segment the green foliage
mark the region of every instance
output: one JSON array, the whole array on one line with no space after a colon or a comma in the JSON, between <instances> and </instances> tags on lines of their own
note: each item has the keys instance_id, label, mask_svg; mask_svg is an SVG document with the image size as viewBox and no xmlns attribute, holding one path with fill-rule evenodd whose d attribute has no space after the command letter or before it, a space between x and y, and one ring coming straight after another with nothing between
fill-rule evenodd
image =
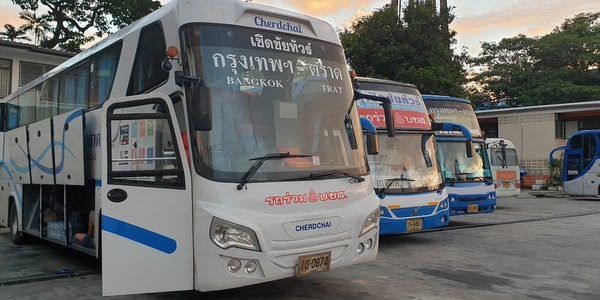
<instances>
[{"instance_id":1,"label":"green foliage","mask_svg":"<svg viewBox=\"0 0 600 300\"><path fill-rule=\"evenodd\" d=\"M470 81L480 89L471 91L473 97L477 97L479 101L472 101L476 106L486 103L502 102L510 106L526 106L600 100L600 13L584 13L567 20L561 25L545 36L532 38L521 35L511 38L502 39L499 43L482 43L482 53L471 61L472 66L479 71Z\"/></svg>"},{"instance_id":2,"label":"green foliage","mask_svg":"<svg viewBox=\"0 0 600 300\"><path fill-rule=\"evenodd\" d=\"M363 17L354 22L350 29L346 29L340 33L340 38L350 65L360 76L364 76L389 79L414 84L424 93L464 96L465 94L461 86L466 81L465 74L462 64L467 58L465 51L459 55L454 54L449 45L456 43L454 38L455 32L442 29L445 25L453 20L453 15L448 16L446 20L429 5L416 3L416 5L407 7L404 11L404 18L399 21L395 8L388 4L371 15Z\"/></svg>"},{"instance_id":3,"label":"green foliage","mask_svg":"<svg viewBox=\"0 0 600 300\"><path fill-rule=\"evenodd\" d=\"M82 0L13 0L11 1L25 11L35 13L39 11L45 12L34 20L30 24L40 21L44 21L44 26L49 26L48 35L39 35L40 31L34 32L39 29L31 28L36 36L40 36L39 45L46 48L54 48L58 46L64 49L80 50L81 46L97 37L107 34L119 29L141 17L160 7L160 2L153 0L100 0L96 1ZM91 35L89 31L95 31Z\"/></svg>"},{"instance_id":4,"label":"green foliage","mask_svg":"<svg viewBox=\"0 0 600 300\"><path fill-rule=\"evenodd\" d=\"M10 41L25 40L30 41L31 39L30 38L26 36L26 31L22 28L17 28L10 24L5 24L4 27L5 31L1 32L0 33L0 39L5 39Z\"/></svg>"},{"instance_id":5,"label":"green foliage","mask_svg":"<svg viewBox=\"0 0 600 300\"><path fill-rule=\"evenodd\" d=\"M549 161L550 176L547 183L548 186L556 187L562 185L561 175L562 173L562 164L563 160L561 159L554 159L551 161Z\"/></svg>"}]
</instances>

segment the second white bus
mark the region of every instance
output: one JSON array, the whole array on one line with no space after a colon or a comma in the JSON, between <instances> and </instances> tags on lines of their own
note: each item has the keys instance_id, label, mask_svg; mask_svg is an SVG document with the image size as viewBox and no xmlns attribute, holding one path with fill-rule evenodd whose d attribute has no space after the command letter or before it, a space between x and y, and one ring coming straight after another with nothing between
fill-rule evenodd
<instances>
[{"instance_id":1,"label":"second white bus","mask_svg":"<svg viewBox=\"0 0 600 300\"><path fill-rule=\"evenodd\" d=\"M498 196L520 196L521 188L520 167L516 147L510 140L499 138L486 138L486 147L490 161L490 167L497 195Z\"/></svg>"}]
</instances>

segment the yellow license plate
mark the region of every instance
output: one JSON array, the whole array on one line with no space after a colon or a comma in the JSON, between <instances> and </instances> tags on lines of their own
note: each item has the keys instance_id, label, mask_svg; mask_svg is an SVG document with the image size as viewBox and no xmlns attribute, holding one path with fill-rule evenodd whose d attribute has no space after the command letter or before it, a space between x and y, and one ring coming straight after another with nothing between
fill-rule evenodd
<instances>
[{"instance_id":1,"label":"yellow license plate","mask_svg":"<svg viewBox=\"0 0 600 300\"><path fill-rule=\"evenodd\" d=\"M506 189L510 188L510 182L502 182L502 187Z\"/></svg>"},{"instance_id":2,"label":"yellow license plate","mask_svg":"<svg viewBox=\"0 0 600 300\"><path fill-rule=\"evenodd\" d=\"M467 207L467 213L475 213L479 211L478 204L469 204Z\"/></svg>"},{"instance_id":3,"label":"yellow license plate","mask_svg":"<svg viewBox=\"0 0 600 300\"><path fill-rule=\"evenodd\" d=\"M418 231L422 230L423 225L422 222L422 218L419 218L415 219L408 219L407 222L406 228L407 232Z\"/></svg>"},{"instance_id":4,"label":"yellow license plate","mask_svg":"<svg viewBox=\"0 0 600 300\"><path fill-rule=\"evenodd\" d=\"M321 272L330 270L331 255L331 251L327 251L329 252L325 252L314 254L302 256L299 257L299 265L297 275L306 275L313 272Z\"/></svg>"}]
</instances>

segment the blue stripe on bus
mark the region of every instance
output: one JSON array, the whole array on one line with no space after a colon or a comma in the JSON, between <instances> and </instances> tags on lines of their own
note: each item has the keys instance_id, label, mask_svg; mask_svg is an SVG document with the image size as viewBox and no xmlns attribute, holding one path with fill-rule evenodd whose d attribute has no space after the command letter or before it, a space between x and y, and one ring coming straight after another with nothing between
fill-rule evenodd
<instances>
[{"instance_id":1,"label":"blue stripe on bus","mask_svg":"<svg viewBox=\"0 0 600 300\"><path fill-rule=\"evenodd\" d=\"M177 246L177 242L173 239L163 235L117 219L102 214L102 230L106 231L131 240L163 252L167 254L171 254L176 251Z\"/></svg>"}]
</instances>

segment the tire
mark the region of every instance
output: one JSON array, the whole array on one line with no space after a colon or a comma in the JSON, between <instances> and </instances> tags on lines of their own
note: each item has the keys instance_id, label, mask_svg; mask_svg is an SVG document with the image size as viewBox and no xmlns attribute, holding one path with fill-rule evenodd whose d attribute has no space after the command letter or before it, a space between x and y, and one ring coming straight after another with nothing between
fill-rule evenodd
<instances>
[{"instance_id":1,"label":"tire","mask_svg":"<svg viewBox=\"0 0 600 300\"><path fill-rule=\"evenodd\" d=\"M18 229L18 215L15 203L11 203L9 213L9 236L14 245L18 245L22 244L24 241L24 237L23 232Z\"/></svg>"}]
</instances>

